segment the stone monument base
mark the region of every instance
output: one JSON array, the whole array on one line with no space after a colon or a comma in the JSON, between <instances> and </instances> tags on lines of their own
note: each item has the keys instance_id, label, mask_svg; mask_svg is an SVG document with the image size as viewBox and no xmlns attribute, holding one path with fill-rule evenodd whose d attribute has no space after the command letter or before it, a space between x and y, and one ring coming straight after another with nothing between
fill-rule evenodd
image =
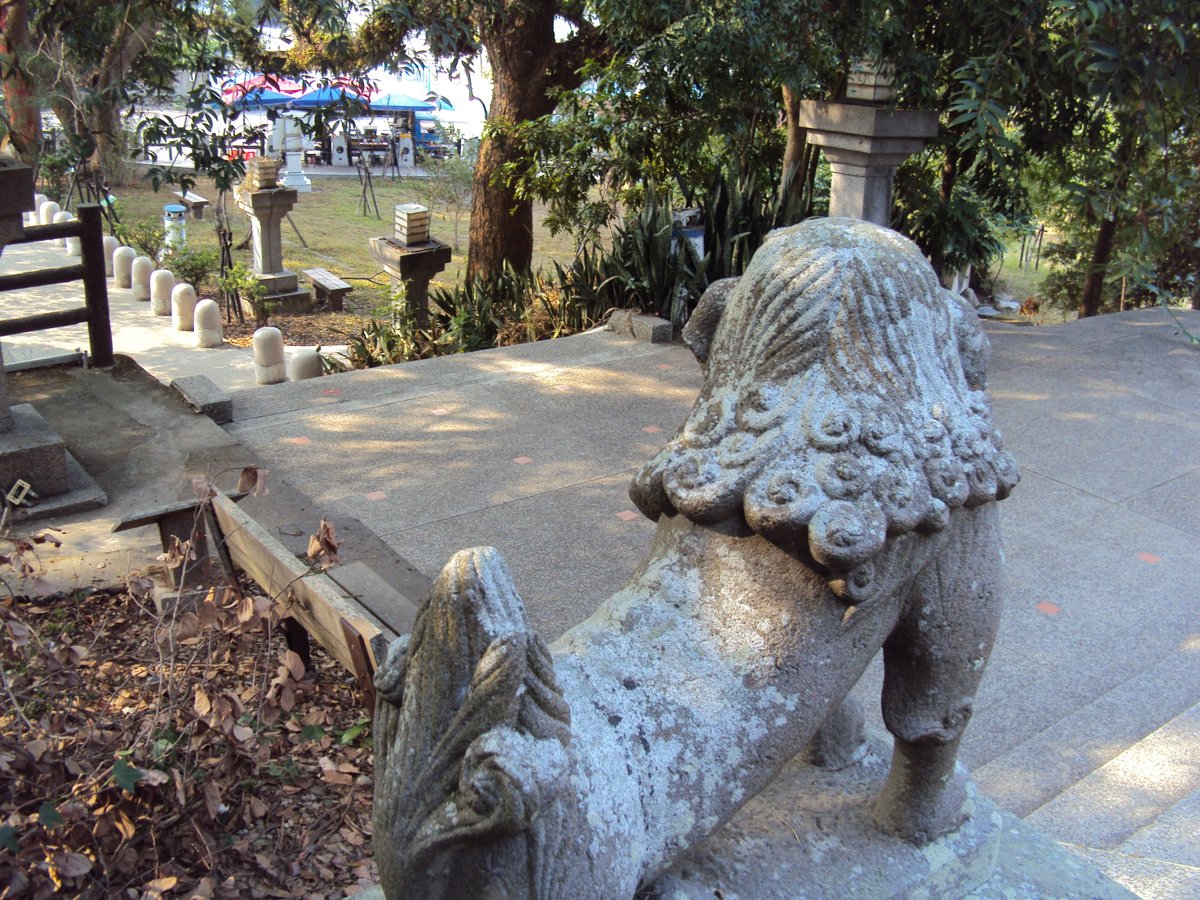
<instances>
[{"instance_id":1,"label":"stone monument base","mask_svg":"<svg viewBox=\"0 0 1200 900\"><path fill-rule=\"evenodd\" d=\"M661 900L752 900L876 900L880 898L1029 898L1040 897L1117 898L1131 895L1080 859L1038 835L1036 831L977 793L973 783L967 784L971 817L959 830L920 848L877 831L868 819L869 806L886 779L891 752L891 736L871 730L859 762L837 772L810 766L799 755L787 764L778 778L696 851L659 878L644 896Z\"/></svg>"},{"instance_id":2,"label":"stone monument base","mask_svg":"<svg viewBox=\"0 0 1200 900\"><path fill-rule=\"evenodd\" d=\"M36 505L16 508L14 518L19 520L43 518L50 515L62 515L102 506L107 503L106 495L67 451L61 438L30 404L18 404L11 407L14 428L0 434L0 492L8 492L18 479L26 481L38 496Z\"/></svg>"},{"instance_id":3,"label":"stone monument base","mask_svg":"<svg viewBox=\"0 0 1200 900\"><path fill-rule=\"evenodd\" d=\"M299 282L296 274L288 271L255 276L263 284L267 292L264 298L265 302L271 304L271 315L283 315L303 313L310 311L315 303L311 291L299 288ZM253 311L249 304L243 300L243 312L253 316Z\"/></svg>"},{"instance_id":4,"label":"stone monument base","mask_svg":"<svg viewBox=\"0 0 1200 900\"><path fill-rule=\"evenodd\" d=\"M857 763L839 771L822 770L794 757L775 781L702 846L637 895L640 900L794 900L905 898L925 900L1040 900L1051 897L1079 900L1131 900L1135 896L1077 857L977 793L973 783L967 785L973 817L959 830L921 849L878 832L867 819L867 809L886 779L891 752L891 737L871 729ZM385 894L377 887L355 895L365 900L383 900Z\"/></svg>"}]
</instances>

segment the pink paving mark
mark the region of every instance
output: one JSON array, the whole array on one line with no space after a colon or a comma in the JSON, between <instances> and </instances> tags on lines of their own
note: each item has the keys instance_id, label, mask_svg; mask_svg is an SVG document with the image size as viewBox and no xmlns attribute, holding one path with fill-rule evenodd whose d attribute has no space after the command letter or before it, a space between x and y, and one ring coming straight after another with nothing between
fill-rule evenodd
<instances>
[{"instance_id":1,"label":"pink paving mark","mask_svg":"<svg viewBox=\"0 0 1200 900\"><path fill-rule=\"evenodd\" d=\"M1046 601L1042 601L1035 605L1036 610L1048 616L1053 616L1058 614L1061 612L1061 608L1052 602Z\"/></svg>"},{"instance_id":2,"label":"pink paving mark","mask_svg":"<svg viewBox=\"0 0 1200 900\"><path fill-rule=\"evenodd\" d=\"M1136 555L1138 560L1148 564L1156 564L1160 562L1162 558L1160 556L1147 552L1142 551Z\"/></svg>"},{"instance_id":3,"label":"pink paving mark","mask_svg":"<svg viewBox=\"0 0 1200 900\"><path fill-rule=\"evenodd\" d=\"M652 434L659 433L662 429L658 426L652 425L646 426L642 429L645 433Z\"/></svg>"},{"instance_id":4,"label":"pink paving mark","mask_svg":"<svg viewBox=\"0 0 1200 900\"><path fill-rule=\"evenodd\" d=\"M513 459L514 464L523 465L529 464L533 462L533 458L526 456L520 456Z\"/></svg>"},{"instance_id":5,"label":"pink paving mark","mask_svg":"<svg viewBox=\"0 0 1200 900\"><path fill-rule=\"evenodd\" d=\"M642 517L638 512L631 510L623 510L623 511L616 513L616 517L626 522L634 521Z\"/></svg>"},{"instance_id":6,"label":"pink paving mark","mask_svg":"<svg viewBox=\"0 0 1200 900\"><path fill-rule=\"evenodd\" d=\"M554 389L558 391L566 391L570 390L569 386L560 384L554 386Z\"/></svg>"},{"instance_id":7,"label":"pink paving mark","mask_svg":"<svg viewBox=\"0 0 1200 900\"><path fill-rule=\"evenodd\" d=\"M386 496L385 492L381 491L373 491L365 494L365 499L372 501L378 501L384 499Z\"/></svg>"},{"instance_id":8,"label":"pink paving mark","mask_svg":"<svg viewBox=\"0 0 1200 900\"><path fill-rule=\"evenodd\" d=\"M444 408L439 408L431 410L431 414L435 416L444 416L449 414L449 410Z\"/></svg>"},{"instance_id":9,"label":"pink paving mark","mask_svg":"<svg viewBox=\"0 0 1200 900\"><path fill-rule=\"evenodd\" d=\"M282 442L295 445L307 445L312 443L311 439L303 436L291 437L282 439Z\"/></svg>"},{"instance_id":10,"label":"pink paving mark","mask_svg":"<svg viewBox=\"0 0 1200 900\"><path fill-rule=\"evenodd\" d=\"M665 371L673 369L673 365L663 363L656 366L660 370Z\"/></svg>"},{"instance_id":11,"label":"pink paving mark","mask_svg":"<svg viewBox=\"0 0 1200 900\"><path fill-rule=\"evenodd\" d=\"M339 396L342 394L342 390L339 388L329 388L322 390L322 395L327 396Z\"/></svg>"}]
</instances>

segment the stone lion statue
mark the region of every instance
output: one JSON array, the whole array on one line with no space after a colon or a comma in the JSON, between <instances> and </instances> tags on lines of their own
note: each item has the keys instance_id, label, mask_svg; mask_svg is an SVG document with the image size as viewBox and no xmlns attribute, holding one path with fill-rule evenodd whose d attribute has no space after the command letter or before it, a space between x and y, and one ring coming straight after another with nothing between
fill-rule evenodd
<instances>
[{"instance_id":1,"label":"stone lion statue","mask_svg":"<svg viewBox=\"0 0 1200 900\"><path fill-rule=\"evenodd\" d=\"M884 653L883 711L895 743L891 774L872 814L880 829L919 845L958 828L967 812L965 776L955 757L1001 614L997 504L1017 483L1017 470L992 424L984 392L988 344L973 315L943 288L915 245L894 232L858 220L822 218L772 233L742 278L712 285L683 333L704 368L705 382L692 413L674 437L634 478L630 496L658 530L631 581L550 648L531 629L500 554L490 548L462 551L449 561L420 610L412 634L395 641L377 675L375 852L385 892L391 897L628 898L722 825L818 733L880 647Z\"/></svg>"}]
</instances>

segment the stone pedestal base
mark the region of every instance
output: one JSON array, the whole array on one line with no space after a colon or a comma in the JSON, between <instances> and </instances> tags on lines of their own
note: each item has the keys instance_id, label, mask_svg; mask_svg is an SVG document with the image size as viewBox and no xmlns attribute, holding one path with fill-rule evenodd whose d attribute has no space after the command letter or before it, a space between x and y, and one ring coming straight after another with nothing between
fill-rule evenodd
<instances>
[{"instance_id":1,"label":"stone pedestal base","mask_svg":"<svg viewBox=\"0 0 1200 900\"><path fill-rule=\"evenodd\" d=\"M38 497L35 505L19 507L14 512L14 519L18 521L71 513L103 506L107 503L107 496L66 450L62 439L30 404L19 404L12 407L13 428L0 434L0 491L8 492L19 478L28 482Z\"/></svg>"},{"instance_id":2,"label":"stone pedestal base","mask_svg":"<svg viewBox=\"0 0 1200 900\"><path fill-rule=\"evenodd\" d=\"M973 783L968 785L971 818L958 830L922 848L879 832L868 818L869 807L885 781L891 755L889 736L870 732L862 760L838 772L813 767L798 756L789 763L776 781L749 803L727 825L653 884L658 896L672 900L711 900L714 896L763 900L839 900L924 897L961 898L990 879L1003 829L1001 815L993 804L976 795Z\"/></svg>"},{"instance_id":3,"label":"stone pedestal base","mask_svg":"<svg viewBox=\"0 0 1200 900\"><path fill-rule=\"evenodd\" d=\"M0 491L7 492L19 478L25 480L41 498L67 493L70 487L64 443L58 435L30 404L18 404L11 408L14 424L12 429L0 435Z\"/></svg>"},{"instance_id":4,"label":"stone pedestal base","mask_svg":"<svg viewBox=\"0 0 1200 900\"><path fill-rule=\"evenodd\" d=\"M269 274L255 276L263 284L267 292L265 300L272 305L271 315L284 315L308 312L315 304L310 291L300 289L297 275L289 270L284 270ZM243 300L243 311L253 316L253 311L248 303Z\"/></svg>"},{"instance_id":5,"label":"stone pedestal base","mask_svg":"<svg viewBox=\"0 0 1200 900\"><path fill-rule=\"evenodd\" d=\"M303 154L299 152L289 151L285 155L286 169L280 172L281 184L285 187L293 189L300 193L313 192L312 182L303 171L302 166Z\"/></svg>"}]
</instances>

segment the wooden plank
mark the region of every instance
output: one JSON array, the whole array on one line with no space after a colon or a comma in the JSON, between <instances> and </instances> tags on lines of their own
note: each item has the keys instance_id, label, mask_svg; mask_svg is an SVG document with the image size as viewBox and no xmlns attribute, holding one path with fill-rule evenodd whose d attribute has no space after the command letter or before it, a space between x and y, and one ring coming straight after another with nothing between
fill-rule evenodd
<instances>
[{"instance_id":1,"label":"wooden plank","mask_svg":"<svg viewBox=\"0 0 1200 900\"><path fill-rule=\"evenodd\" d=\"M111 529L115 533L156 523L162 518L181 512L190 510L195 511L199 505L198 500L192 499L169 504L141 513L132 514L123 518ZM248 491L235 491L224 496L236 502L247 496Z\"/></svg>"},{"instance_id":2,"label":"wooden plank","mask_svg":"<svg viewBox=\"0 0 1200 900\"><path fill-rule=\"evenodd\" d=\"M279 599L287 614L299 621L314 638L350 672L359 674L355 659L361 648L352 647L343 628L343 619L361 636L370 656L369 662L372 673L382 660L376 659L377 635L389 641L396 636L352 598L343 593L324 573L314 572L294 556L276 539L224 495L219 494L213 498L213 507L227 547L235 564L249 575L270 597Z\"/></svg>"}]
</instances>

